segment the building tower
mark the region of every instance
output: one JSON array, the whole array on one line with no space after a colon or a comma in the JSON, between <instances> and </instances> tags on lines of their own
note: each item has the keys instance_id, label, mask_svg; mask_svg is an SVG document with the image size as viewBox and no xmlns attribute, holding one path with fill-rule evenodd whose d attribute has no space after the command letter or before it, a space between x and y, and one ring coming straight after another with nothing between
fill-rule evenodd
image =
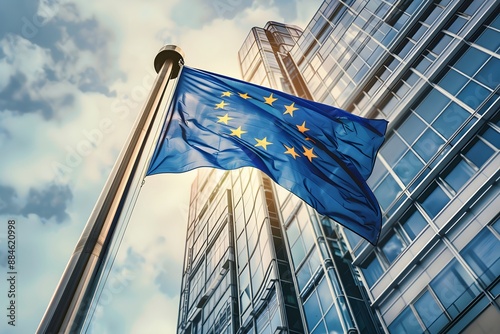
<instances>
[{"instance_id":1,"label":"building tower","mask_svg":"<svg viewBox=\"0 0 500 334\"><path fill-rule=\"evenodd\" d=\"M455 332L488 333L499 327L500 261L499 180L500 110L500 3L495 0L390 1L386 0L325 0L303 33L296 27L270 21L264 28L253 28L239 51L243 79L339 107L365 117L384 118L390 121L385 143L380 151L369 183L381 205L384 220L381 237L376 248L348 230L321 216L297 198L275 185L262 173L248 168L229 172L202 171L193 185L178 328L179 333L262 333L423 333Z\"/></svg>"},{"instance_id":2,"label":"building tower","mask_svg":"<svg viewBox=\"0 0 500 334\"><path fill-rule=\"evenodd\" d=\"M498 217L500 202L498 195L500 128L499 120L500 34L499 2L486 0L400 1L323 1L323 3L290 53L314 100L334 105L365 117L384 118L390 121L386 141L379 154L369 183L379 201L384 215L382 233L376 248L346 229L335 227L346 248L339 251L362 271L361 278L369 296L369 301L385 331L393 333L454 332L488 333L499 327L500 227Z\"/></svg>"}]
</instances>

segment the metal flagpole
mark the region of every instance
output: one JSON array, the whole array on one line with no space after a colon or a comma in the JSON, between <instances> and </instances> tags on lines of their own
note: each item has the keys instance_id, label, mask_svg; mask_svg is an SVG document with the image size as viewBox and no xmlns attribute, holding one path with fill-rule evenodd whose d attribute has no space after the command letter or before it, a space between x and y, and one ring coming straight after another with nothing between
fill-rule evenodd
<instances>
[{"instance_id":1,"label":"metal flagpole","mask_svg":"<svg viewBox=\"0 0 500 334\"><path fill-rule=\"evenodd\" d=\"M169 80L177 77L184 57L182 50L178 47L173 45L167 45L160 49L154 60L154 67L158 74L149 95L124 148L121 152L101 193L56 289L36 332L39 333L73 333L79 331L84 321L89 305L97 284L99 272L109 246L134 176L139 167L139 162L156 116Z\"/></svg>"}]
</instances>

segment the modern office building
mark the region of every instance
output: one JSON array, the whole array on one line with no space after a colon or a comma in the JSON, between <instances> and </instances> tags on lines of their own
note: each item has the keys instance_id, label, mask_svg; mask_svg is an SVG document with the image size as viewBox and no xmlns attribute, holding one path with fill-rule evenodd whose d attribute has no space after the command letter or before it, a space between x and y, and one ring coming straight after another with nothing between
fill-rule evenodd
<instances>
[{"instance_id":1,"label":"modern office building","mask_svg":"<svg viewBox=\"0 0 500 334\"><path fill-rule=\"evenodd\" d=\"M178 329L179 333L360 333L494 333L500 326L500 224L499 220L500 114L500 2L496 0L391 1L387 0L326 0L302 33L299 28L274 22L252 30L241 48L239 55L244 79L339 107L361 116L387 119L390 123L386 138L368 182L378 199L383 213L382 234L375 247L348 230L321 216L297 198L275 185L257 170L245 169L230 172L202 171L193 185Z\"/></svg>"}]
</instances>

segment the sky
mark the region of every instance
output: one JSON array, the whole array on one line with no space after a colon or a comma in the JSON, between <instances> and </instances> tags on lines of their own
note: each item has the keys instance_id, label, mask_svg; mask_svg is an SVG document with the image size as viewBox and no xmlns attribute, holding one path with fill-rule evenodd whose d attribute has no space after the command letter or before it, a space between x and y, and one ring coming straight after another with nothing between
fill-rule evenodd
<instances>
[{"instance_id":1,"label":"sky","mask_svg":"<svg viewBox=\"0 0 500 334\"><path fill-rule=\"evenodd\" d=\"M321 4L320 0L212 0L137 0L77 1L55 0L0 0L0 267L2 274L0 288L0 333L31 333L35 332L104 184L142 106L155 77L152 60L163 45L176 44L184 51L186 65L240 78L237 51L253 26L263 27L270 20L288 23L304 28ZM87 333L175 333L176 327L190 187L196 171L182 174L150 176L145 179L129 222L125 230ZM8 296L8 226L15 226L16 306L15 328L8 324L7 309L11 300Z\"/></svg>"}]
</instances>

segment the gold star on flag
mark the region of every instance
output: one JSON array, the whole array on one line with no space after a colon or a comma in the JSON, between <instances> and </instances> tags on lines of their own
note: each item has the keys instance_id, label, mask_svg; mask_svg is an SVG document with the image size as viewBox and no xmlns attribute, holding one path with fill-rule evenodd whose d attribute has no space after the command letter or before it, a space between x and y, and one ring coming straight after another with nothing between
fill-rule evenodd
<instances>
[{"instance_id":1,"label":"gold star on flag","mask_svg":"<svg viewBox=\"0 0 500 334\"><path fill-rule=\"evenodd\" d=\"M293 147L289 147L285 145L283 146L285 146L287 150L284 153L284 154L288 154L293 155L291 156L295 159L300 156L297 152L296 154L295 148L292 146Z\"/></svg>"},{"instance_id":2,"label":"gold star on flag","mask_svg":"<svg viewBox=\"0 0 500 334\"><path fill-rule=\"evenodd\" d=\"M254 138L257 142L258 143L254 145L257 147L261 146L262 147L266 150L267 150L267 145L271 145L272 143L267 141L267 137L264 137L264 138L260 140L256 138Z\"/></svg>"},{"instance_id":3,"label":"gold star on flag","mask_svg":"<svg viewBox=\"0 0 500 334\"><path fill-rule=\"evenodd\" d=\"M278 99L276 98L274 98L272 92L269 97L264 97L265 101L265 104L267 104L271 106L272 106L272 103Z\"/></svg>"},{"instance_id":4,"label":"gold star on flag","mask_svg":"<svg viewBox=\"0 0 500 334\"><path fill-rule=\"evenodd\" d=\"M221 96L222 97L230 97L232 93L228 91L224 92L223 92Z\"/></svg>"},{"instance_id":5,"label":"gold star on flag","mask_svg":"<svg viewBox=\"0 0 500 334\"><path fill-rule=\"evenodd\" d=\"M224 109L226 105L230 105L229 104L224 102L224 101L219 102L221 103L214 105L217 106L213 109Z\"/></svg>"},{"instance_id":6,"label":"gold star on flag","mask_svg":"<svg viewBox=\"0 0 500 334\"><path fill-rule=\"evenodd\" d=\"M306 128L305 123L306 123L305 121L301 124L303 125L296 125L298 129L301 133L304 133L310 129Z\"/></svg>"},{"instance_id":7,"label":"gold star on flag","mask_svg":"<svg viewBox=\"0 0 500 334\"><path fill-rule=\"evenodd\" d=\"M223 115L225 116L216 116L220 119L217 121L223 123L227 125L229 120L234 119L230 117L229 118L228 114Z\"/></svg>"},{"instance_id":8,"label":"gold star on flag","mask_svg":"<svg viewBox=\"0 0 500 334\"><path fill-rule=\"evenodd\" d=\"M307 149L307 148L303 146L304 151L303 154L304 156L308 157L308 158L311 163L313 158L317 158L317 157L313 152L313 148L309 149Z\"/></svg>"},{"instance_id":9,"label":"gold star on flag","mask_svg":"<svg viewBox=\"0 0 500 334\"><path fill-rule=\"evenodd\" d=\"M244 99L250 99L250 95L249 97L248 93L239 93L239 96Z\"/></svg>"},{"instance_id":10,"label":"gold star on flag","mask_svg":"<svg viewBox=\"0 0 500 334\"><path fill-rule=\"evenodd\" d=\"M294 103L293 102L290 106L285 105L286 111L285 110L284 114L290 114L293 118L293 113L296 109L297 110L299 109L294 107Z\"/></svg>"},{"instance_id":11,"label":"gold star on flag","mask_svg":"<svg viewBox=\"0 0 500 334\"><path fill-rule=\"evenodd\" d=\"M241 138L241 135L247 132L248 131L242 131L241 126L236 129L232 129L231 131L231 135L237 136L237 137Z\"/></svg>"}]
</instances>

